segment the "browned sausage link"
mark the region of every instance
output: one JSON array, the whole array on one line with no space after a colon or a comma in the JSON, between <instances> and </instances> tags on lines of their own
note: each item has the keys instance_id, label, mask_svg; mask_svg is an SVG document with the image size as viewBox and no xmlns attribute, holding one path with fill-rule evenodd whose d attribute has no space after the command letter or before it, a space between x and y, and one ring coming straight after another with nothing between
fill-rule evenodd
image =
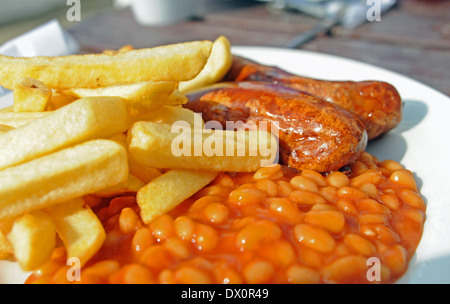
<instances>
[{"instance_id":1,"label":"browned sausage link","mask_svg":"<svg viewBox=\"0 0 450 304\"><path fill-rule=\"evenodd\" d=\"M227 121L257 122L262 121L277 122L280 147L280 158L281 162L295 169L312 169L321 172L327 172L339 169L345 165L353 162L363 153L367 143L367 134L361 121L354 115L344 109L312 95L279 85L261 82L224 82L187 95L189 100L185 107L202 114L205 121L219 121L225 129Z\"/></svg>"},{"instance_id":2,"label":"browned sausage link","mask_svg":"<svg viewBox=\"0 0 450 304\"><path fill-rule=\"evenodd\" d=\"M359 82L349 81L333 81L314 79L298 75L294 75L276 67L266 66L238 56L234 56L232 66L224 81L261 81L279 83L288 86L297 90L304 91L324 99L340 106L350 111L358 116L364 124L367 130L369 140L387 132L399 124L402 117L402 104L400 96L395 87L385 82L377 81L363 81Z\"/></svg>"}]
</instances>

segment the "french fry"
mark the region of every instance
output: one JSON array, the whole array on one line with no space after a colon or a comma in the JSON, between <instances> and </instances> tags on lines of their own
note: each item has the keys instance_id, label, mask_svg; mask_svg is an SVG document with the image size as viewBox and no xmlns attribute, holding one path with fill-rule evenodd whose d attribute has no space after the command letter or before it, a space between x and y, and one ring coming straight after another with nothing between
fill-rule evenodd
<instances>
[{"instance_id":1,"label":"french fry","mask_svg":"<svg viewBox=\"0 0 450 304\"><path fill-rule=\"evenodd\" d=\"M213 84L220 81L226 74L231 67L232 61L231 45L228 39L224 36L220 36L214 41L211 52L210 56L204 68L195 78L188 81L180 82L180 92L187 93L205 86Z\"/></svg>"},{"instance_id":2,"label":"french fry","mask_svg":"<svg viewBox=\"0 0 450 304\"><path fill-rule=\"evenodd\" d=\"M153 111L147 112L146 114L138 116L132 119L135 121L150 121L154 122L167 124L171 124L182 121L182 122L186 122L193 128L204 128L204 123L201 114L195 112L189 109L181 107L175 106L163 106Z\"/></svg>"},{"instance_id":3,"label":"french fry","mask_svg":"<svg viewBox=\"0 0 450 304\"><path fill-rule=\"evenodd\" d=\"M194 170L173 169L168 171L160 176L156 178L139 190L137 194L137 202L141 211L141 217L144 223L147 224L151 222L154 218L170 210L194 194L209 183L216 177L218 173L206 171Z\"/></svg>"},{"instance_id":4,"label":"french fry","mask_svg":"<svg viewBox=\"0 0 450 304\"><path fill-rule=\"evenodd\" d=\"M106 237L106 234L101 222L95 214L85 203L84 198L75 198L75 199L59 204L52 206L47 209L56 224L56 231L63 242L67 253L67 257L74 257L78 258L82 267L101 247Z\"/></svg>"},{"instance_id":5,"label":"french fry","mask_svg":"<svg viewBox=\"0 0 450 304\"><path fill-rule=\"evenodd\" d=\"M129 124L129 117L125 101L121 98L115 97L92 97L78 100L55 111L50 112L43 117L32 121L27 124L5 133L0 133L0 169L19 164L55 151L90 139L101 138L108 138L119 132L127 131Z\"/></svg>"},{"instance_id":6,"label":"french fry","mask_svg":"<svg viewBox=\"0 0 450 304\"><path fill-rule=\"evenodd\" d=\"M30 122L38 118L41 118L49 114L47 113L49 112L21 112L17 113L13 112L0 112L0 124L14 128L17 128Z\"/></svg>"},{"instance_id":7,"label":"french fry","mask_svg":"<svg viewBox=\"0 0 450 304\"><path fill-rule=\"evenodd\" d=\"M0 124L0 133L3 133L11 130L14 129L13 127L5 125Z\"/></svg>"},{"instance_id":8,"label":"french fry","mask_svg":"<svg viewBox=\"0 0 450 304\"><path fill-rule=\"evenodd\" d=\"M9 106L8 106L0 109L0 113L3 112L11 112L15 111L13 109L13 105Z\"/></svg>"},{"instance_id":9,"label":"french fry","mask_svg":"<svg viewBox=\"0 0 450 304\"><path fill-rule=\"evenodd\" d=\"M13 95L14 101L13 108L14 112L41 112L46 110L50 99L52 95L52 90L47 87L39 80L28 77L26 77L16 84L13 91Z\"/></svg>"},{"instance_id":10,"label":"french fry","mask_svg":"<svg viewBox=\"0 0 450 304\"><path fill-rule=\"evenodd\" d=\"M145 166L136 161L127 153L128 157L128 161L129 169L130 174L139 179L142 183L146 184L161 174L161 172L157 169ZM110 139L120 144L125 148L127 148L127 142L126 144L127 137L125 133L120 133L110 138ZM135 187L138 185L134 182Z\"/></svg>"},{"instance_id":11,"label":"french fry","mask_svg":"<svg viewBox=\"0 0 450 304\"><path fill-rule=\"evenodd\" d=\"M65 95L56 90L57 91L53 91L52 95L48 103L48 106L47 111L53 111L58 109L74 101L79 98Z\"/></svg>"},{"instance_id":12,"label":"french fry","mask_svg":"<svg viewBox=\"0 0 450 304\"><path fill-rule=\"evenodd\" d=\"M174 168L195 169L215 171L229 171L248 172L255 171L261 167L273 164L277 156L277 140L270 132L266 131L253 130L249 131L245 130L236 131L199 129L195 129L179 124L172 125L141 121L135 123L128 133L128 149L132 158L146 166L157 168Z\"/></svg>"},{"instance_id":13,"label":"french fry","mask_svg":"<svg viewBox=\"0 0 450 304\"><path fill-rule=\"evenodd\" d=\"M104 87L94 88L76 88L60 91L60 93L73 98L81 98L99 96L112 96L121 97L125 99L129 102L131 109L135 111L148 111L153 110L168 102L187 102L179 98L170 98L172 94L178 87L178 82L168 81L145 81L136 83L118 84Z\"/></svg>"},{"instance_id":14,"label":"french fry","mask_svg":"<svg viewBox=\"0 0 450 304\"><path fill-rule=\"evenodd\" d=\"M123 146L109 140L98 139L89 141L69 148L64 149L19 165L8 168L0 171L0 220L11 218L27 212L37 210L81 196L99 191L123 182L128 178L127 154Z\"/></svg>"},{"instance_id":15,"label":"french fry","mask_svg":"<svg viewBox=\"0 0 450 304\"><path fill-rule=\"evenodd\" d=\"M18 57L0 56L0 85L11 90L23 77L30 77L38 79L51 89L86 88L95 88L118 83L148 81L186 81L194 78L203 68L209 58L212 45L212 41L195 41L144 49L132 50L112 55L106 54L92 54L51 57Z\"/></svg>"},{"instance_id":16,"label":"french fry","mask_svg":"<svg viewBox=\"0 0 450 304\"><path fill-rule=\"evenodd\" d=\"M128 193L138 192L144 185L145 187L145 183L135 176L131 174L129 174L127 180L119 184L102 190L92 194L99 197L112 197Z\"/></svg>"},{"instance_id":17,"label":"french fry","mask_svg":"<svg viewBox=\"0 0 450 304\"><path fill-rule=\"evenodd\" d=\"M13 254L13 249L7 238L4 233L0 230L0 260L6 259L8 257L12 254Z\"/></svg>"},{"instance_id":18,"label":"french fry","mask_svg":"<svg viewBox=\"0 0 450 304\"><path fill-rule=\"evenodd\" d=\"M28 214L25 214L14 221L11 230L7 233L7 238L13 249L14 255L24 271L30 271L35 269L44 264L49 259L56 244L56 227L54 221L46 211L36 211Z\"/></svg>"}]
</instances>

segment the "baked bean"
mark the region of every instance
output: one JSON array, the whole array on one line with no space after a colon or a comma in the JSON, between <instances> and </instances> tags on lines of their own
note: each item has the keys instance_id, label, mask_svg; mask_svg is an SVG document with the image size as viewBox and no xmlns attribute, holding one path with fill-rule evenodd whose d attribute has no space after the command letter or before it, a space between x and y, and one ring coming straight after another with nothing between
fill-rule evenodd
<instances>
[{"instance_id":1,"label":"baked bean","mask_svg":"<svg viewBox=\"0 0 450 304\"><path fill-rule=\"evenodd\" d=\"M323 187L327 185L327 183L325 177L322 176L319 172L311 170L303 170L301 173L302 176L307 177L314 181L317 185Z\"/></svg>"},{"instance_id":2,"label":"baked bean","mask_svg":"<svg viewBox=\"0 0 450 304\"><path fill-rule=\"evenodd\" d=\"M214 278L216 283L221 284L242 284L243 280L241 276L238 271L237 271L230 266L225 263L223 263L213 268L213 272Z\"/></svg>"},{"instance_id":3,"label":"baked bean","mask_svg":"<svg viewBox=\"0 0 450 304\"><path fill-rule=\"evenodd\" d=\"M383 160L380 164L380 166L387 169L391 171L396 171L404 169L402 165L397 162L393 160Z\"/></svg>"},{"instance_id":4,"label":"baked bean","mask_svg":"<svg viewBox=\"0 0 450 304\"><path fill-rule=\"evenodd\" d=\"M247 217L243 217L234 219L231 225L231 229L234 230L239 230L248 225L250 225L257 222L259 219L255 216L245 216Z\"/></svg>"},{"instance_id":5,"label":"baked bean","mask_svg":"<svg viewBox=\"0 0 450 304\"><path fill-rule=\"evenodd\" d=\"M222 199L216 196L210 195L206 195L204 196L199 198L195 200L195 202L190 206L189 211L192 214L201 212L205 207L211 203L216 202L220 202L224 199Z\"/></svg>"},{"instance_id":6,"label":"baked bean","mask_svg":"<svg viewBox=\"0 0 450 304\"><path fill-rule=\"evenodd\" d=\"M238 205L254 204L262 202L266 199L267 195L265 192L257 189L243 189L239 188L237 189L232 191L229 195L229 202L235 205L240 206Z\"/></svg>"},{"instance_id":7,"label":"baked bean","mask_svg":"<svg viewBox=\"0 0 450 304\"><path fill-rule=\"evenodd\" d=\"M168 240L162 245L171 253L171 255L180 259L187 259L190 255L190 251L187 245L182 240L174 238L172 238Z\"/></svg>"},{"instance_id":8,"label":"baked bean","mask_svg":"<svg viewBox=\"0 0 450 304\"><path fill-rule=\"evenodd\" d=\"M411 190L407 189L402 189L400 192L400 196L403 202L413 207L417 208L421 210L425 210L425 204L423 199L415 192Z\"/></svg>"},{"instance_id":9,"label":"baked bean","mask_svg":"<svg viewBox=\"0 0 450 304\"><path fill-rule=\"evenodd\" d=\"M159 216L152 221L149 225L149 227L152 231L153 236L158 240L164 240L170 238L173 234L174 236L174 223L173 219L170 215L166 214L162 214L164 215Z\"/></svg>"},{"instance_id":10,"label":"baked bean","mask_svg":"<svg viewBox=\"0 0 450 304\"><path fill-rule=\"evenodd\" d=\"M333 206L329 204L316 204L312 206L311 207L310 211L314 211L329 210L335 210L337 209Z\"/></svg>"},{"instance_id":11,"label":"baked bean","mask_svg":"<svg viewBox=\"0 0 450 304\"><path fill-rule=\"evenodd\" d=\"M330 232L335 233L340 233L344 229L345 225L345 218L342 213L334 210L322 210L318 211L310 211L306 213L305 218L305 223L322 228Z\"/></svg>"},{"instance_id":12,"label":"baked bean","mask_svg":"<svg viewBox=\"0 0 450 304\"><path fill-rule=\"evenodd\" d=\"M299 224L294 227L294 234L296 238L300 243L305 245L312 249L322 253L328 253L332 251L335 247L336 243L334 239L328 232L323 229L306 224Z\"/></svg>"},{"instance_id":13,"label":"baked bean","mask_svg":"<svg viewBox=\"0 0 450 304\"><path fill-rule=\"evenodd\" d=\"M142 265L137 263L133 263L133 264L126 265L123 267L127 270L124 272L123 279L123 283L126 284L151 284L156 283L154 276L150 270L146 267Z\"/></svg>"},{"instance_id":14,"label":"baked bean","mask_svg":"<svg viewBox=\"0 0 450 304\"><path fill-rule=\"evenodd\" d=\"M365 183L360 186L359 189L360 190L366 193L369 197L373 198L377 198L379 196L379 192L376 186L372 183Z\"/></svg>"},{"instance_id":15,"label":"baked bean","mask_svg":"<svg viewBox=\"0 0 450 304\"><path fill-rule=\"evenodd\" d=\"M174 221L174 230L176 234L180 239L185 240L191 240L194 234L195 224L193 220L189 217L185 216L178 216Z\"/></svg>"},{"instance_id":16,"label":"baked bean","mask_svg":"<svg viewBox=\"0 0 450 304\"><path fill-rule=\"evenodd\" d=\"M349 186L350 184L350 180L347 175L341 172L337 171L334 171L327 175L326 180L328 184L329 185L336 188L340 188L345 186Z\"/></svg>"},{"instance_id":17,"label":"baked bean","mask_svg":"<svg viewBox=\"0 0 450 304\"><path fill-rule=\"evenodd\" d=\"M289 267L286 271L287 280L289 283L298 284L316 284L320 283L320 273L310 268L300 265L296 264Z\"/></svg>"},{"instance_id":18,"label":"baked bean","mask_svg":"<svg viewBox=\"0 0 450 304\"><path fill-rule=\"evenodd\" d=\"M274 214L283 218L292 223L300 223L303 219L303 214L291 200L287 198L270 198L266 201L269 203L269 210Z\"/></svg>"},{"instance_id":19,"label":"baked bean","mask_svg":"<svg viewBox=\"0 0 450 304\"><path fill-rule=\"evenodd\" d=\"M338 200L336 203L337 208L347 214L356 215L358 215L358 212L355 206L350 200L342 199L338 199Z\"/></svg>"},{"instance_id":20,"label":"baked bean","mask_svg":"<svg viewBox=\"0 0 450 304\"><path fill-rule=\"evenodd\" d=\"M351 255L349 256L342 257L334 261L330 264L325 266L322 273L323 279L326 283L331 283L346 284L360 282L358 283L364 282L369 283L366 276L368 269L366 263L368 259L359 255Z\"/></svg>"},{"instance_id":21,"label":"baked bean","mask_svg":"<svg viewBox=\"0 0 450 304\"><path fill-rule=\"evenodd\" d=\"M299 249L297 251L298 257L298 261L302 264L306 266L318 269L322 267L324 263L323 255L317 251L310 248L299 243L298 245Z\"/></svg>"},{"instance_id":22,"label":"baked bean","mask_svg":"<svg viewBox=\"0 0 450 304\"><path fill-rule=\"evenodd\" d=\"M149 247L154 244L155 244L156 240L154 238L150 229L146 227L145 227L138 229L133 236L131 244L132 248L132 250L138 253L142 252Z\"/></svg>"},{"instance_id":23,"label":"baked bean","mask_svg":"<svg viewBox=\"0 0 450 304\"><path fill-rule=\"evenodd\" d=\"M209 204L204 208L203 213L206 220L211 223L217 224L221 224L223 223L228 219L229 211L227 206L221 203L217 202L214 202Z\"/></svg>"},{"instance_id":24,"label":"baked bean","mask_svg":"<svg viewBox=\"0 0 450 304\"><path fill-rule=\"evenodd\" d=\"M189 266L183 266L176 270L174 274L174 278L177 283L182 284L211 284L212 282L210 278L207 273L199 269Z\"/></svg>"},{"instance_id":25,"label":"baked bean","mask_svg":"<svg viewBox=\"0 0 450 304\"><path fill-rule=\"evenodd\" d=\"M364 152L362 156L359 159L359 161L366 162L364 163L370 162L374 162L374 157L370 154L368 152Z\"/></svg>"},{"instance_id":26,"label":"baked bean","mask_svg":"<svg viewBox=\"0 0 450 304\"><path fill-rule=\"evenodd\" d=\"M256 182L256 188L263 191L267 193L268 196L273 197L278 195L278 185L273 181L269 179L261 179Z\"/></svg>"},{"instance_id":27,"label":"baked bean","mask_svg":"<svg viewBox=\"0 0 450 304\"><path fill-rule=\"evenodd\" d=\"M369 169L367 165L363 162L358 160L352 166L352 174L356 175L360 175L362 174Z\"/></svg>"},{"instance_id":28,"label":"baked bean","mask_svg":"<svg viewBox=\"0 0 450 304\"><path fill-rule=\"evenodd\" d=\"M233 180L228 174L224 173L220 173L211 184L219 186L226 188L230 188L228 189L234 188L235 184Z\"/></svg>"},{"instance_id":29,"label":"baked bean","mask_svg":"<svg viewBox=\"0 0 450 304\"><path fill-rule=\"evenodd\" d=\"M336 201L337 197L337 189L331 186L325 186L327 187L323 187L319 190L319 194L326 199L327 202L333 203Z\"/></svg>"},{"instance_id":30,"label":"baked bean","mask_svg":"<svg viewBox=\"0 0 450 304\"><path fill-rule=\"evenodd\" d=\"M362 174L355 177L351 179L351 186L353 187L357 187L357 188L367 183L371 183L375 185L379 184L381 182L382 178L382 174L378 171L373 169L369 169Z\"/></svg>"},{"instance_id":31,"label":"baked bean","mask_svg":"<svg viewBox=\"0 0 450 304\"><path fill-rule=\"evenodd\" d=\"M91 266L85 268L83 272L83 276L86 274L92 274L105 278L109 276L120 269L120 265L118 261L112 260L103 260L105 261L100 261Z\"/></svg>"},{"instance_id":32,"label":"baked bean","mask_svg":"<svg viewBox=\"0 0 450 304\"><path fill-rule=\"evenodd\" d=\"M218 242L218 236L216 231L212 227L200 223L196 223L194 230L194 232L192 242L199 251L207 252L213 250L216 246Z\"/></svg>"},{"instance_id":33,"label":"baked bean","mask_svg":"<svg viewBox=\"0 0 450 304\"><path fill-rule=\"evenodd\" d=\"M196 197L213 196L221 197L225 198L228 196L229 190L229 189L219 185L210 185L212 186L208 186L202 189L195 194Z\"/></svg>"},{"instance_id":34,"label":"baked bean","mask_svg":"<svg viewBox=\"0 0 450 304\"><path fill-rule=\"evenodd\" d=\"M400 207L400 203L399 202L398 197L393 194L384 194L380 196L380 200L381 202L392 210L396 210Z\"/></svg>"},{"instance_id":35,"label":"baked bean","mask_svg":"<svg viewBox=\"0 0 450 304\"><path fill-rule=\"evenodd\" d=\"M301 190L303 190L313 192L318 192L319 190L318 185L311 179L307 177L303 176L294 176L290 181L291 185L295 188Z\"/></svg>"},{"instance_id":36,"label":"baked bean","mask_svg":"<svg viewBox=\"0 0 450 304\"><path fill-rule=\"evenodd\" d=\"M368 257L372 256L376 256L375 255L377 251L376 246L370 241L359 235L354 233L349 233L351 234L347 234L344 238L344 243L356 252Z\"/></svg>"},{"instance_id":37,"label":"baked bean","mask_svg":"<svg viewBox=\"0 0 450 304\"><path fill-rule=\"evenodd\" d=\"M268 261L273 265L283 268L288 266L292 264L296 259L296 255L293 246L288 242L284 240L280 240L264 244L260 247L259 254L261 257Z\"/></svg>"},{"instance_id":38,"label":"baked bean","mask_svg":"<svg viewBox=\"0 0 450 304\"><path fill-rule=\"evenodd\" d=\"M161 245L153 245L144 250L142 254L139 258L139 262L146 266L156 273L168 267L173 263L173 259L168 250Z\"/></svg>"},{"instance_id":39,"label":"baked bean","mask_svg":"<svg viewBox=\"0 0 450 304\"><path fill-rule=\"evenodd\" d=\"M340 198L346 197L350 197L354 199L360 199L367 198L368 196L366 193L358 189L350 187L343 187L339 189L338 188L337 195Z\"/></svg>"},{"instance_id":40,"label":"baked bean","mask_svg":"<svg viewBox=\"0 0 450 304\"><path fill-rule=\"evenodd\" d=\"M403 273L407 266L408 259L406 249L399 244L396 244L391 246L386 250L381 253L381 257L382 261L386 264L393 273L397 275Z\"/></svg>"},{"instance_id":41,"label":"baked bean","mask_svg":"<svg viewBox=\"0 0 450 304\"><path fill-rule=\"evenodd\" d=\"M122 209L120 213L119 220L119 228L122 233L130 233L142 227L143 225L142 221L141 221L139 216L132 208L128 207Z\"/></svg>"},{"instance_id":42,"label":"baked bean","mask_svg":"<svg viewBox=\"0 0 450 304\"><path fill-rule=\"evenodd\" d=\"M362 199L357 202L357 209L358 209L360 213L372 213L389 215L390 213L389 209L375 200L373 199Z\"/></svg>"},{"instance_id":43,"label":"baked bean","mask_svg":"<svg viewBox=\"0 0 450 304\"><path fill-rule=\"evenodd\" d=\"M301 205L307 205L322 204L326 203L326 201L323 197L318 194L312 192L301 190L294 190L288 197L296 203L297 203Z\"/></svg>"},{"instance_id":44,"label":"baked bean","mask_svg":"<svg viewBox=\"0 0 450 304\"><path fill-rule=\"evenodd\" d=\"M255 250L263 243L278 240L281 236L282 231L276 224L270 221L266 220L260 220L251 225L247 225L240 230L236 237L236 244L238 248L242 251L247 250Z\"/></svg>"},{"instance_id":45,"label":"baked bean","mask_svg":"<svg viewBox=\"0 0 450 304\"><path fill-rule=\"evenodd\" d=\"M161 271L158 276L158 283L163 284L176 284L175 277L173 271L168 269L165 269Z\"/></svg>"},{"instance_id":46,"label":"baked bean","mask_svg":"<svg viewBox=\"0 0 450 304\"><path fill-rule=\"evenodd\" d=\"M267 179L276 180L280 179L283 177L283 173L279 164L278 164L271 166L263 167L257 170L253 176L255 180L263 179Z\"/></svg>"},{"instance_id":47,"label":"baked bean","mask_svg":"<svg viewBox=\"0 0 450 304\"><path fill-rule=\"evenodd\" d=\"M411 173L405 170L397 170L392 173L389 178L389 181L396 184L413 190L417 189L417 186L415 181Z\"/></svg>"},{"instance_id":48,"label":"baked bean","mask_svg":"<svg viewBox=\"0 0 450 304\"><path fill-rule=\"evenodd\" d=\"M266 261L262 260L257 260L251 262L244 267L243 272L244 277L246 282L250 284L261 284L268 283L272 277L275 273L275 268L271 264Z\"/></svg>"},{"instance_id":49,"label":"baked bean","mask_svg":"<svg viewBox=\"0 0 450 304\"><path fill-rule=\"evenodd\" d=\"M278 182L277 180L278 188L278 195L282 197L288 197L289 195L293 190L293 188L289 182L283 180L279 180Z\"/></svg>"}]
</instances>

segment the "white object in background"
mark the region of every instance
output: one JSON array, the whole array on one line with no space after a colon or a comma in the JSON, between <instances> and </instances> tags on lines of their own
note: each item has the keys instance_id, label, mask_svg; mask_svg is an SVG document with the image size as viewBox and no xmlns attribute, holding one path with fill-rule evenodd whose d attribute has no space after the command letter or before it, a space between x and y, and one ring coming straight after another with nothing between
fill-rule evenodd
<instances>
[{"instance_id":1,"label":"white object in background","mask_svg":"<svg viewBox=\"0 0 450 304\"><path fill-rule=\"evenodd\" d=\"M0 55L19 57L46 56L62 56L76 53L79 51L80 47L77 41L61 27L60 23L55 19L43 24L7 42L0 46ZM9 91L0 86L0 96L1 96L9 92ZM2 104L0 104L1 109Z\"/></svg>"},{"instance_id":2,"label":"white object in background","mask_svg":"<svg viewBox=\"0 0 450 304\"><path fill-rule=\"evenodd\" d=\"M56 8L62 7L66 5L66 1L64 0L0 0L0 24L6 24L10 22L14 22L35 16L41 15L47 13Z\"/></svg>"},{"instance_id":3,"label":"white object in background","mask_svg":"<svg viewBox=\"0 0 450 304\"><path fill-rule=\"evenodd\" d=\"M121 7L128 5L130 6L135 19L139 24L147 26L163 26L173 24L185 20L198 12L196 7L201 5L198 0L116 0L115 5Z\"/></svg>"}]
</instances>

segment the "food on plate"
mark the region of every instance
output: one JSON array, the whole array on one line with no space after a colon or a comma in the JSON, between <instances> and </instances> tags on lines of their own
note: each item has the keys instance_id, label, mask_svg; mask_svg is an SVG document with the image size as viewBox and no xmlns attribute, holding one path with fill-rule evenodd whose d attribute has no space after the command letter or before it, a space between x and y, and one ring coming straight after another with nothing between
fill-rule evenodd
<instances>
[{"instance_id":1,"label":"food on plate","mask_svg":"<svg viewBox=\"0 0 450 304\"><path fill-rule=\"evenodd\" d=\"M35 269L45 263L50 257L56 245L56 227L54 222L50 215L46 212L41 210L25 214L14 220L10 229L7 234L7 239L11 245L15 257L21 266L23 270L27 271Z\"/></svg>"},{"instance_id":2,"label":"food on plate","mask_svg":"<svg viewBox=\"0 0 450 304\"><path fill-rule=\"evenodd\" d=\"M5 133L0 134L0 169L2 169L25 162L52 152L90 139L99 138L107 138L119 133L127 130L129 123L129 116L126 103L122 98L116 97L91 97L80 99L70 104L55 111L50 112L42 118L36 119L27 124Z\"/></svg>"},{"instance_id":3,"label":"food on plate","mask_svg":"<svg viewBox=\"0 0 450 304\"><path fill-rule=\"evenodd\" d=\"M169 211L207 185L216 177L218 173L209 171L197 170L173 169L161 175L150 182L138 191L136 195L137 203L140 209L141 220L147 225L158 216L163 214Z\"/></svg>"},{"instance_id":4,"label":"food on plate","mask_svg":"<svg viewBox=\"0 0 450 304\"><path fill-rule=\"evenodd\" d=\"M59 93L71 97L75 99L98 96L115 96L123 98L129 103L131 109L139 113L139 111L148 111L156 109L164 104L174 105L178 105L186 102L186 99L178 98L178 94L172 98L171 96L178 87L178 82L172 81L145 81L142 82L119 84L96 88L76 88L59 91Z\"/></svg>"},{"instance_id":5,"label":"food on plate","mask_svg":"<svg viewBox=\"0 0 450 304\"><path fill-rule=\"evenodd\" d=\"M233 63L228 74L224 79L226 81L262 81L275 83L310 93L342 107L357 115L365 125L368 135L369 140L379 136L387 132L397 126L401 120L402 114L402 104L401 97L393 85L380 81L334 81L319 79L315 79L293 74L276 67L264 65L239 56L233 56Z\"/></svg>"},{"instance_id":6,"label":"food on plate","mask_svg":"<svg viewBox=\"0 0 450 304\"><path fill-rule=\"evenodd\" d=\"M278 128L280 147L280 158L285 164L297 169L312 169L321 172L326 172L339 169L347 164L352 163L363 153L367 143L367 135L363 125L357 117L339 107L311 95L278 85L260 82L224 82L187 94L189 101L185 106L193 111L202 113L205 121L217 121L225 126L227 121L269 121L278 123Z\"/></svg>"},{"instance_id":7,"label":"food on plate","mask_svg":"<svg viewBox=\"0 0 450 304\"><path fill-rule=\"evenodd\" d=\"M229 40L224 36L219 36L214 42L212 46L211 53L205 66L199 74L195 78L188 81L180 82L180 89L183 93L187 93L205 86L213 84L220 81L226 74L230 68L233 58L231 51L231 45Z\"/></svg>"},{"instance_id":8,"label":"food on plate","mask_svg":"<svg viewBox=\"0 0 450 304\"><path fill-rule=\"evenodd\" d=\"M11 130L15 128L7 125L4 125L0 124L0 133L3 133Z\"/></svg>"},{"instance_id":9,"label":"food on plate","mask_svg":"<svg viewBox=\"0 0 450 304\"><path fill-rule=\"evenodd\" d=\"M404 274L422 236L426 207L411 172L393 160L379 160L365 151L368 139L388 131L402 118L395 89L382 82L332 82L304 78L232 55L229 40L222 36L213 41L198 41L138 50L129 45L95 54L52 57L14 58L0 55L0 85L15 89L15 106L0 111L0 259L14 260L31 273L26 283L333 283L392 283Z\"/></svg>"},{"instance_id":10,"label":"food on plate","mask_svg":"<svg viewBox=\"0 0 450 304\"><path fill-rule=\"evenodd\" d=\"M285 166L264 167L252 173L221 172L213 181L182 203L145 224L139 216L139 206L134 195L124 195L104 201L92 208L106 228L108 241L81 271L81 283L260 283L393 283L403 274L421 238L425 214L425 206L410 172L394 161L380 161L366 152L346 172L334 171L324 175L312 170L295 171ZM36 271L27 282L72 283L59 271L65 267L65 258L58 256L47 263L55 268L50 272ZM189 183L178 183L174 187L189 185Z\"/></svg>"},{"instance_id":11,"label":"food on plate","mask_svg":"<svg viewBox=\"0 0 450 304\"><path fill-rule=\"evenodd\" d=\"M52 91L40 81L29 77L26 77L16 84L13 91L14 101L13 108L14 112L41 112L46 110L50 99L52 95Z\"/></svg>"},{"instance_id":12,"label":"food on plate","mask_svg":"<svg viewBox=\"0 0 450 304\"><path fill-rule=\"evenodd\" d=\"M13 129L26 124L38 118L40 118L45 116L50 112L17 112L19 113L13 112L0 112L0 124L7 126Z\"/></svg>"},{"instance_id":13,"label":"food on plate","mask_svg":"<svg viewBox=\"0 0 450 304\"><path fill-rule=\"evenodd\" d=\"M0 170L0 220L9 219L26 212L37 210L110 187L125 181L128 175L128 167L126 151L121 145L109 140L98 139L85 142L32 160L19 165Z\"/></svg>"},{"instance_id":14,"label":"food on plate","mask_svg":"<svg viewBox=\"0 0 450 304\"><path fill-rule=\"evenodd\" d=\"M69 201L49 207L47 211L53 219L55 224L57 233L63 242L68 256L78 258L80 266L84 265L102 246L106 236L105 230L97 216L85 202L84 199L79 197Z\"/></svg>"},{"instance_id":15,"label":"food on plate","mask_svg":"<svg viewBox=\"0 0 450 304\"><path fill-rule=\"evenodd\" d=\"M153 168L192 169L219 171L228 171L249 172L254 171L263 166L273 164L277 155L277 141L275 137L270 131L260 130L219 130L191 128L188 123L181 125L173 125L142 121L135 123L128 133L128 147L131 157L142 164Z\"/></svg>"},{"instance_id":16,"label":"food on plate","mask_svg":"<svg viewBox=\"0 0 450 304\"><path fill-rule=\"evenodd\" d=\"M178 122L187 122L191 128L200 128L204 127L204 122L201 114L180 106L179 107L173 106L162 106L157 109L153 111L147 112L147 113L133 118L134 121L149 121L171 125Z\"/></svg>"},{"instance_id":17,"label":"food on plate","mask_svg":"<svg viewBox=\"0 0 450 304\"><path fill-rule=\"evenodd\" d=\"M29 57L25 58L17 57L0 56L0 85L11 90L23 77L30 77L39 80L52 89L87 88L93 88L127 82L152 81L186 81L195 77L202 69L208 60L212 45L212 41L196 41L144 49L132 50L113 55L101 54L72 55L55 57Z\"/></svg>"}]
</instances>

